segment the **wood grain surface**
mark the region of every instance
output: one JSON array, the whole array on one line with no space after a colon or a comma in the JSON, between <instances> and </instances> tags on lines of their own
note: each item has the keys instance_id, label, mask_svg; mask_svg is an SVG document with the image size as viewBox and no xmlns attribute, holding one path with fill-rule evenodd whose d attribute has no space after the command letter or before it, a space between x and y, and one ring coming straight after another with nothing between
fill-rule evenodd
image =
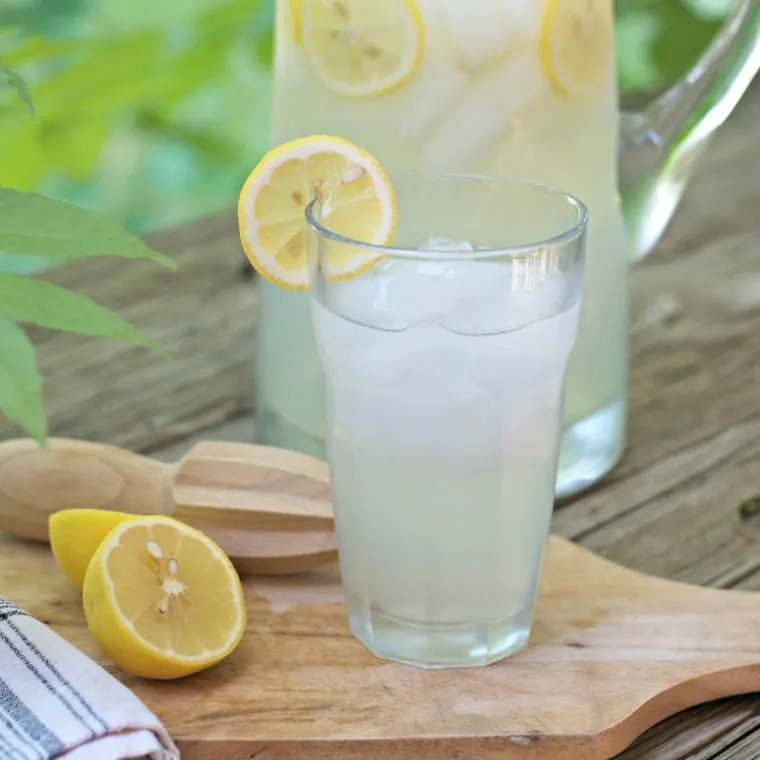
<instances>
[{"instance_id":1,"label":"wood grain surface","mask_svg":"<svg viewBox=\"0 0 760 760\"><path fill-rule=\"evenodd\" d=\"M244 583L250 626L238 650L217 668L171 683L132 678L107 663L87 631L79 594L67 584L45 547L9 538L0 539L0 584L13 600L119 676L158 715L181 748L184 760L234 760L262 755L262 760L352 760L358 756L380 760L456 760L463 757L492 760L607 760L661 719L693 704L760 689L760 607L756 593L706 589L647 576L615 565L558 536L550 539L530 646L523 652L486 668L425 671L376 659L350 633L336 564L304 576L276 579L249 577Z\"/></svg>"},{"instance_id":2,"label":"wood grain surface","mask_svg":"<svg viewBox=\"0 0 760 760\"><path fill-rule=\"evenodd\" d=\"M663 241L649 258L636 267L633 278L631 400L628 447L623 461L597 489L557 509L553 530L627 566L668 578L722 588L760 589L760 508L754 500L760 492L760 156L760 87L755 84L711 144ZM32 330L46 382L46 401L55 435L108 442L174 460L196 440L251 440L253 345L257 319L255 281L241 276L241 257L232 214L211 218L154 237L151 242L177 259L180 272L173 274L147 264L107 261L82 262L61 268L50 276L121 312L164 344L174 358L165 361L135 347ZM620 760L756 760L760 755L760 695L706 705L659 725L620 756ZM18 436L17 429L0 427L0 439Z\"/></svg>"}]
</instances>

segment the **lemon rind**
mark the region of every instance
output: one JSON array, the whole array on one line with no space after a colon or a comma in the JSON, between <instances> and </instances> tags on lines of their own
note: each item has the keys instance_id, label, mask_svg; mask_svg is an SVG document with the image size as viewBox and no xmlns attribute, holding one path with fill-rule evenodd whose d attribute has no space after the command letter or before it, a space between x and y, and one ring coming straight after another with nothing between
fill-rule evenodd
<instances>
[{"instance_id":1,"label":"lemon rind","mask_svg":"<svg viewBox=\"0 0 760 760\"><path fill-rule=\"evenodd\" d=\"M593 91L598 82L603 78L601 74L596 78L586 83L578 83L571 77L565 77L562 73L563 66L557 59L557 53L554 43L556 21L564 5L569 0L548 0L541 17L539 44L539 54L543 70L553 89L560 95L568 99L581 97Z\"/></svg>"},{"instance_id":2,"label":"lemon rind","mask_svg":"<svg viewBox=\"0 0 760 760\"><path fill-rule=\"evenodd\" d=\"M330 135L313 135L292 140L269 150L249 175L240 192L237 210L237 216L242 248L251 266L265 279L287 290L308 291L310 286L307 267L296 277L286 278L269 265L272 256L261 247L257 233L260 225L253 215L253 205L252 201L269 182L273 174L282 163L293 158L305 159L319 152L336 152L369 170L377 196L383 205L383 224L378 227L370 243L376 245L387 245L394 237L397 224L397 205L391 182L380 164L372 155L345 139ZM342 281L351 279L367 271L382 258L381 254L366 261L363 256L357 268L326 276L333 281Z\"/></svg>"},{"instance_id":3,"label":"lemon rind","mask_svg":"<svg viewBox=\"0 0 760 760\"><path fill-rule=\"evenodd\" d=\"M303 15L302 0L290 0L289 4L290 20L293 40L295 44L300 45L303 39L302 30L302 21Z\"/></svg>"}]
</instances>

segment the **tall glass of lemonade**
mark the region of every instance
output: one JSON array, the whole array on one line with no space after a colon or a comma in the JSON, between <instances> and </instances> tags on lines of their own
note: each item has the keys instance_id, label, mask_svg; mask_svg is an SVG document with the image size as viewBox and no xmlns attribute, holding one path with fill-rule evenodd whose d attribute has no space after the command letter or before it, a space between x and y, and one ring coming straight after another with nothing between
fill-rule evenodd
<instances>
[{"instance_id":1,"label":"tall glass of lemonade","mask_svg":"<svg viewBox=\"0 0 760 760\"><path fill-rule=\"evenodd\" d=\"M523 649L528 642L554 497L566 367L577 334L582 288L586 210L577 200L545 186L474 174L412 175L394 177L398 224L391 245L378 246L337 231L349 228L359 234L373 210L368 192L362 189L341 208L334 196L348 193L349 181L330 198L331 186L307 208L311 308L318 355L324 371L327 447L342 579L351 630L377 656L430 668L486 665ZM348 277L343 263L354 261Z\"/></svg>"}]
</instances>

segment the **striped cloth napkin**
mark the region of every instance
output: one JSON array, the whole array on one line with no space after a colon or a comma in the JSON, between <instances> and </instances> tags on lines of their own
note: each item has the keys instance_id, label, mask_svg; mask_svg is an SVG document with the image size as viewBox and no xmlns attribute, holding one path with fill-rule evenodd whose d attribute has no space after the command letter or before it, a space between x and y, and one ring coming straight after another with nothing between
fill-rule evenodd
<instances>
[{"instance_id":1,"label":"striped cloth napkin","mask_svg":"<svg viewBox=\"0 0 760 760\"><path fill-rule=\"evenodd\" d=\"M135 758L154 760L179 760L179 752L161 723L134 694L98 665L43 624L0 596L0 760L125 760Z\"/></svg>"}]
</instances>

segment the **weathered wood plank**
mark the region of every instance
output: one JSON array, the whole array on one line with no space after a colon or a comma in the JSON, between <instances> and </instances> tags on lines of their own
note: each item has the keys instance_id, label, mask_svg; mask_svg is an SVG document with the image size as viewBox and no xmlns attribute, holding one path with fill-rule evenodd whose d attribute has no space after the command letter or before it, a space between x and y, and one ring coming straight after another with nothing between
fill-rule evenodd
<instances>
[{"instance_id":1,"label":"weathered wood plank","mask_svg":"<svg viewBox=\"0 0 760 760\"><path fill-rule=\"evenodd\" d=\"M731 754L737 743L753 735L755 743L760 737L760 699L751 696L717 702L695 708L663 722L649 731L632 745L626 752L618 756L618 760L698 760L727 760L736 756ZM756 759L757 755L746 755L747 760L751 757ZM755 744L755 753L759 745Z\"/></svg>"},{"instance_id":2,"label":"weathered wood plank","mask_svg":"<svg viewBox=\"0 0 760 760\"><path fill-rule=\"evenodd\" d=\"M240 277L240 257L234 216L225 214L154 238L152 243L171 254L180 266L175 274L149 264L110 260L83 261L53 271L48 279L80 291L118 312L162 343L173 359L169 360L140 348L110 341L89 339L34 329L29 331L39 348L39 366L46 380L45 397L52 432L57 435L113 443L141 452L176 442L202 428L250 413L252 406L253 341L257 317L257 292L252 280ZM18 435L18 430L7 424L0 425L0 440Z\"/></svg>"},{"instance_id":3,"label":"weathered wood plank","mask_svg":"<svg viewBox=\"0 0 760 760\"><path fill-rule=\"evenodd\" d=\"M755 92L717 138L658 252L636 269L633 279L631 403L629 445L625 458L601 487L557 511L553 529L618 562L652 573L701 584L760 588L760 529L757 521L741 523L736 510L739 503L760 492L760 291L760 220L756 212L760 198L760 150L740 127L760 120L760 99Z\"/></svg>"}]
</instances>

